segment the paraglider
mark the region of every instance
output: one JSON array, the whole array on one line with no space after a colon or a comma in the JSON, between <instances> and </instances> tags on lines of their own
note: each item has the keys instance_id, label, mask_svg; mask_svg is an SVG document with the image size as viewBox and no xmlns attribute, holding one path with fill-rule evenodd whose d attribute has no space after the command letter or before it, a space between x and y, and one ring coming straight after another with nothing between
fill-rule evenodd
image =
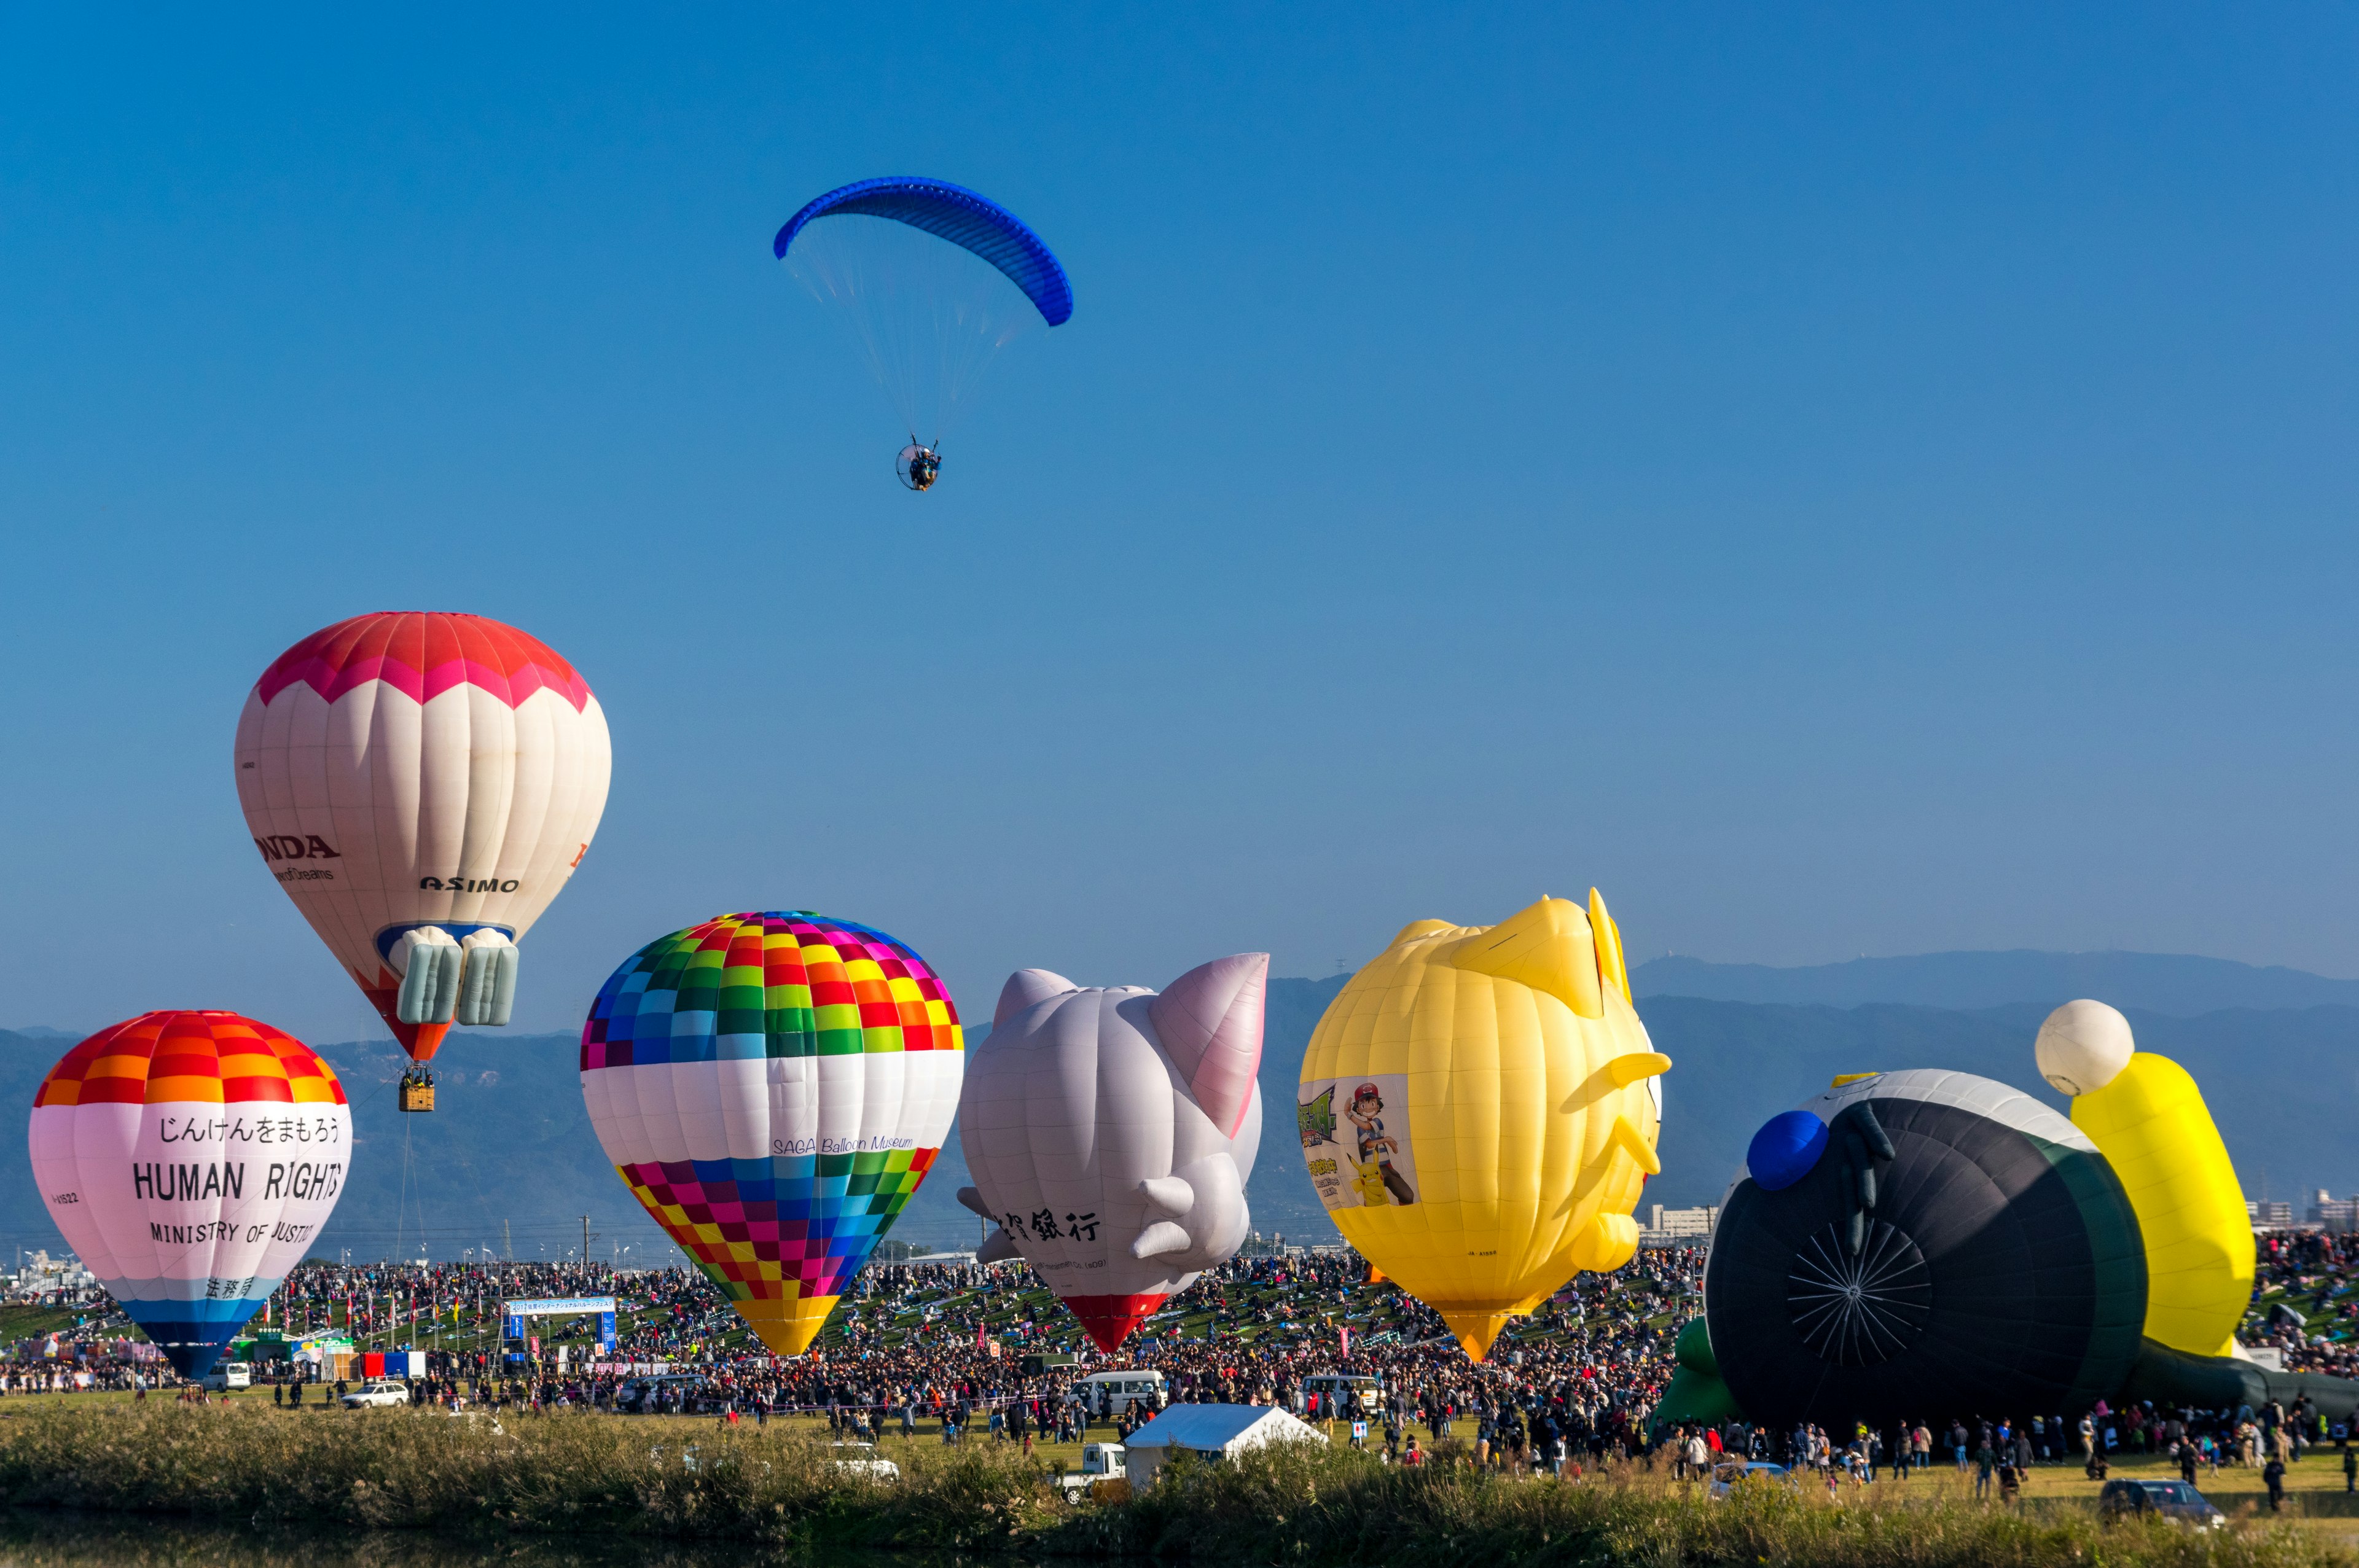
<instances>
[{"instance_id":1,"label":"paraglider","mask_svg":"<svg viewBox=\"0 0 2359 1568\"><path fill-rule=\"evenodd\" d=\"M950 994L915 950L877 930L802 911L725 914L652 941L617 968L602 989L583 1029L579 1066L585 1107L607 1158L635 1195L774 1353L800 1355L935 1162L956 1109L965 1060L961 1025Z\"/></svg>"},{"instance_id":2,"label":"paraglider","mask_svg":"<svg viewBox=\"0 0 2359 1568\"><path fill-rule=\"evenodd\" d=\"M27 1139L34 1174L50 1215L72 1250L184 1377L201 1378L317 1238L349 1176L353 1143L349 1108L334 1070L299 1040L233 1011L149 1011L97 1033L69 1050L39 1085Z\"/></svg>"},{"instance_id":3,"label":"paraglider","mask_svg":"<svg viewBox=\"0 0 2359 1568\"><path fill-rule=\"evenodd\" d=\"M1528 1314L1580 1270L1612 1271L1635 1254L1638 1228L1631 1216L1647 1176L1660 1170L1654 1149L1662 1110L1658 1078L1671 1064L1653 1048L1631 1002L1618 932L1593 889L1587 914L1569 901L1546 898L1495 927L1459 927L1439 920L1416 921L1344 986L1321 1020L1306 1054L1296 1101L1306 1166L1326 1208L1347 1239L1391 1281L1440 1312L1471 1357L1481 1360L1511 1317Z\"/></svg>"},{"instance_id":4,"label":"paraglider","mask_svg":"<svg viewBox=\"0 0 2359 1568\"><path fill-rule=\"evenodd\" d=\"M903 449L897 460L897 472L906 486L913 491L921 492L929 488L939 476L940 463L939 454L930 449L914 444Z\"/></svg>"},{"instance_id":5,"label":"paraglider","mask_svg":"<svg viewBox=\"0 0 2359 1568\"><path fill-rule=\"evenodd\" d=\"M815 296L841 315L910 432L895 470L908 490L927 492L940 477L941 438L999 351L1032 329L1062 325L1073 312L1072 290L1061 265L1035 232L1005 208L974 191L935 178L891 177L861 180L827 192L804 206L777 232L773 251Z\"/></svg>"},{"instance_id":6,"label":"paraglider","mask_svg":"<svg viewBox=\"0 0 2359 1568\"><path fill-rule=\"evenodd\" d=\"M510 1018L517 976L516 945L585 856L603 813L612 765L607 726L597 700L570 663L527 634L484 617L448 612L375 612L343 621L302 639L271 664L250 693L238 723L234 761L241 806L263 861L418 1065L404 1084L403 1108L431 1108L425 1068L451 1024L503 1026Z\"/></svg>"},{"instance_id":7,"label":"paraglider","mask_svg":"<svg viewBox=\"0 0 2359 1568\"><path fill-rule=\"evenodd\" d=\"M964 1206L998 1226L976 1254L983 1262L1023 1256L1103 1351L1114 1352L1136 1325L1237 1249L1251 1229L1245 1192L1261 1132L1261 1101L1256 1076L1262 1049L1267 954L1226 957L1190 970L1159 994L1140 987L1083 988L1045 969L1019 970L1006 983L960 1099L960 1146L976 1184L957 1194Z\"/></svg>"}]
</instances>

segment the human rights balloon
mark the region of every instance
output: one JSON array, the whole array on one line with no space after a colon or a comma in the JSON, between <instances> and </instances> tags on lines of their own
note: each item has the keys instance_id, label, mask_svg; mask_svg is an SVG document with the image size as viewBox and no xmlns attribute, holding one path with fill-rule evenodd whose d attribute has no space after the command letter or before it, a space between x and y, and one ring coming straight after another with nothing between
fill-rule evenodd
<instances>
[{"instance_id":1,"label":"human rights balloon","mask_svg":"<svg viewBox=\"0 0 2359 1568\"><path fill-rule=\"evenodd\" d=\"M960 1144L975 1185L960 1190L960 1202L997 1227L977 1253L983 1262L1022 1257L1110 1354L1136 1325L1207 1270L1233 1257L1251 1229L1245 1195L1263 1120L1256 1075L1262 1049L1268 955L1255 952L1218 959L1188 971L1158 994L1141 987L1082 988L1046 969L1021 970L1008 979L960 1100Z\"/></svg>"},{"instance_id":2,"label":"human rights balloon","mask_svg":"<svg viewBox=\"0 0 2359 1568\"><path fill-rule=\"evenodd\" d=\"M897 475L911 492L929 491L940 474L942 437L999 351L1032 329L1059 327L1071 317L1074 297L1065 270L1038 234L1006 208L979 193L937 178L888 177L854 181L815 198L788 219L774 239L774 254L843 320L910 433L895 463Z\"/></svg>"},{"instance_id":3,"label":"human rights balloon","mask_svg":"<svg viewBox=\"0 0 2359 1568\"><path fill-rule=\"evenodd\" d=\"M31 1165L46 1206L70 1248L184 1377L201 1378L317 1239L349 1177L353 1146L350 1111L334 1070L304 1044L273 1027L226 1011L147 1012L91 1035L62 1056L38 1088L27 1130Z\"/></svg>"},{"instance_id":4,"label":"human rights balloon","mask_svg":"<svg viewBox=\"0 0 2359 1568\"><path fill-rule=\"evenodd\" d=\"M566 660L527 633L484 617L449 612L375 612L343 621L302 639L271 664L248 696L237 727L234 764L240 802L261 860L418 1064L431 1058L451 1023L497 1027L509 1022L518 974L516 944L561 890L588 850L604 807L612 765L606 719L585 682Z\"/></svg>"},{"instance_id":5,"label":"human rights balloon","mask_svg":"<svg viewBox=\"0 0 2359 1568\"><path fill-rule=\"evenodd\" d=\"M1297 1091L1298 1122L1307 1166L1323 1204L1348 1241L1394 1281L1440 1313L1470 1357L1480 1360L1511 1316L1527 1314L1580 1271L1610 1271L1634 1256L1638 1229L1631 1216L1647 1175L1658 1173L1659 1084L1670 1060L1654 1050L1632 1003L1618 931L1593 889L1587 912L1570 901L1546 898L1495 927L1459 927L1436 919L1414 922L1340 991L1313 1033Z\"/></svg>"},{"instance_id":6,"label":"human rights balloon","mask_svg":"<svg viewBox=\"0 0 2359 1568\"><path fill-rule=\"evenodd\" d=\"M957 1108L965 1059L962 1028L950 994L915 949L878 930L801 910L725 914L650 942L614 972L599 993L583 1030L579 1067L584 1104L608 1161L640 1202L775 1353L800 1355L935 1162Z\"/></svg>"}]
</instances>

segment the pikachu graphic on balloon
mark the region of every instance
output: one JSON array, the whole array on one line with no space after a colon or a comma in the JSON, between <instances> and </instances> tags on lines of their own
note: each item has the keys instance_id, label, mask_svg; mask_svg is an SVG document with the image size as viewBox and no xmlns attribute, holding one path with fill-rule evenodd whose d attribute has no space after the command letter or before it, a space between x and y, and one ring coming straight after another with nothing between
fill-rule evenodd
<instances>
[{"instance_id":1,"label":"pikachu graphic on balloon","mask_svg":"<svg viewBox=\"0 0 2359 1568\"><path fill-rule=\"evenodd\" d=\"M1636 1252L1635 1208L1647 1176L1659 1172L1660 1076L1672 1064L1654 1049L1632 1004L1619 934L1594 889L1587 906L1547 897L1495 927L1459 927L1436 919L1414 922L1343 987L1321 1021L1307 1052L1296 1101L1306 1164L1331 1217L1372 1265L1440 1313L1472 1358L1482 1359L1510 1317L1527 1314L1579 1271L1614 1270Z\"/></svg>"}]
</instances>

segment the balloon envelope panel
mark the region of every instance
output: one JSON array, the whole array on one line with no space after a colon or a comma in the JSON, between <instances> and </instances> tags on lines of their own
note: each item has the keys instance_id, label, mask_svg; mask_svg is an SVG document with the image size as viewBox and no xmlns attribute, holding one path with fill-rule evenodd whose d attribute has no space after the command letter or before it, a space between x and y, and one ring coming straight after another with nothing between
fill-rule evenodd
<instances>
[{"instance_id":1,"label":"balloon envelope panel","mask_svg":"<svg viewBox=\"0 0 2359 1568\"><path fill-rule=\"evenodd\" d=\"M963 1069L962 1033L950 994L915 950L874 929L799 911L726 914L650 943L609 977L585 1025L580 1063L585 1104L605 1152L633 1193L774 1348L799 1355L932 1165L954 1116Z\"/></svg>"},{"instance_id":2,"label":"balloon envelope panel","mask_svg":"<svg viewBox=\"0 0 2359 1568\"><path fill-rule=\"evenodd\" d=\"M89 1037L62 1057L38 1091L27 1133L33 1168L49 1212L76 1254L184 1376L201 1377L284 1278L328 1219L348 1173L352 1144L350 1113L334 1071L301 1043L269 1026L225 1011L147 1012Z\"/></svg>"},{"instance_id":3,"label":"balloon envelope panel","mask_svg":"<svg viewBox=\"0 0 2359 1568\"><path fill-rule=\"evenodd\" d=\"M2235 1330L2251 1302L2256 1259L2253 1227L2233 1162L2193 1078L2175 1062L2138 1051L2101 1088L2080 1094L2071 1103L2072 1122L2097 1142L2122 1180L2139 1218L2147 1251L2149 1292L2146 1335L2169 1347L2201 1357L2232 1354Z\"/></svg>"},{"instance_id":4,"label":"balloon envelope panel","mask_svg":"<svg viewBox=\"0 0 2359 1568\"><path fill-rule=\"evenodd\" d=\"M399 979L388 960L401 934L430 924L461 939L479 930L520 938L562 888L592 841L607 795L612 754L603 709L571 665L537 640L494 620L455 613L376 612L340 622L301 640L273 663L250 693L238 724L234 762L240 801L256 847L273 875L414 1057L430 1058L447 1025L402 1023L394 1014Z\"/></svg>"},{"instance_id":5,"label":"balloon envelope panel","mask_svg":"<svg viewBox=\"0 0 2359 1568\"><path fill-rule=\"evenodd\" d=\"M1704 1284L1711 1347L1721 1375L1751 1421L1878 1422L1964 1411L2070 1412L2114 1392L2137 1355L2147 1295L2138 1225L2121 1184L2101 1154L2061 1117L2006 1087L1963 1074L1886 1074L1815 1101L1830 1119L1863 1102L1891 1141L1895 1157L1878 1164L1864 1240L1855 1253L1847 1237L1859 1190L1854 1172L1832 1148L1792 1184L1775 1192L1743 1175L1724 1201Z\"/></svg>"}]
</instances>

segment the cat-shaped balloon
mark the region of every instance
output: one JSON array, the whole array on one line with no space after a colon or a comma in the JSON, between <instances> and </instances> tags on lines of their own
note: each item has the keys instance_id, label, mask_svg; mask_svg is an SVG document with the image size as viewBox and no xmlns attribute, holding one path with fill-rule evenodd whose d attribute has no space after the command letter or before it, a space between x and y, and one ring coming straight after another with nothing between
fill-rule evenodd
<instances>
[{"instance_id":1,"label":"cat-shaped balloon","mask_svg":"<svg viewBox=\"0 0 2359 1568\"><path fill-rule=\"evenodd\" d=\"M1000 1226L977 1254L984 1262L1021 1256L1075 1314L1093 1340L1111 1354L1137 1325L1208 1269L1233 1256L1250 1230L1245 1189L1260 1138L1262 1108L1256 1076L1262 1050L1267 954L1225 957L1189 971L1160 994L1140 988L1085 989L1042 968L1019 971L1006 982L986 1043L971 1052L957 1119L962 1152L976 1184L958 1192L961 1203Z\"/></svg>"}]
</instances>

